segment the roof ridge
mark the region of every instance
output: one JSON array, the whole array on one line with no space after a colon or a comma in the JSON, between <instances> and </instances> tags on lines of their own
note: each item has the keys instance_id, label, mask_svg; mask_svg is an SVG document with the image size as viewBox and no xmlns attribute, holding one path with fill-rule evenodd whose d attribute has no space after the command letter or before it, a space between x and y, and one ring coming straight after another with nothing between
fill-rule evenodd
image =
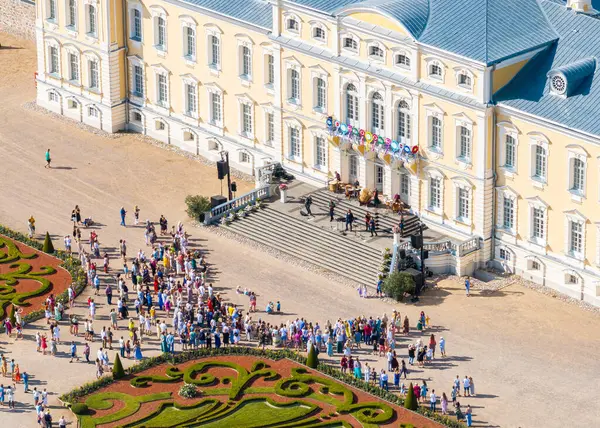
<instances>
[{"instance_id":1,"label":"roof ridge","mask_svg":"<svg viewBox=\"0 0 600 428\"><path fill-rule=\"evenodd\" d=\"M485 16L485 46L485 63L487 64L489 61L489 51L488 44L489 46L488 37L489 30L488 32L489 19L488 21L489 13L489 0L485 0L485 7L486 11Z\"/></svg>"}]
</instances>

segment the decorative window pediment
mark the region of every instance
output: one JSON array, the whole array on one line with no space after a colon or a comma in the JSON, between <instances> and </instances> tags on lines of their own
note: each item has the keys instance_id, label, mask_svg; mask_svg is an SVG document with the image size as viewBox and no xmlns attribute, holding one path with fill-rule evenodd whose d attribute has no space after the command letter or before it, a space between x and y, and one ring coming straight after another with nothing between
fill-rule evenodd
<instances>
[{"instance_id":1,"label":"decorative window pediment","mask_svg":"<svg viewBox=\"0 0 600 428\"><path fill-rule=\"evenodd\" d=\"M537 196L535 197L527 198L528 204L533 207L538 208L548 209L549 207L550 206L539 197Z\"/></svg>"}]
</instances>

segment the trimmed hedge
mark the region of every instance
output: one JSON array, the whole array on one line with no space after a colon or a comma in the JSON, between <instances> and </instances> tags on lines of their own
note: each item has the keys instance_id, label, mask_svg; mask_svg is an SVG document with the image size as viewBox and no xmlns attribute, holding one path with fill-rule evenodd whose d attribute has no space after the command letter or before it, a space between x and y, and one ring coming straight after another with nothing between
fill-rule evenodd
<instances>
[{"instance_id":1,"label":"trimmed hedge","mask_svg":"<svg viewBox=\"0 0 600 428\"><path fill-rule=\"evenodd\" d=\"M418 407L418 405L415 394L414 395L413 383L411 382L408 389L404 404L405 408L415 411Z\"/></svg>"},{"instance_id":2,"label":"trimmed hedge","mask_svg":"<svg viewBox=\"0 0 600 428\"><path fill-rule=\"evenodd\" d=\"M57 250L52 255L63 261L61 267L68 271L71 276L72 284L75 284L75 296L79 295L87 285L87 275L85 271L82 267L79 259L61 250ZM43 251L43 245L38 241L31 239L25 234L13 230L4 226L0 225L0 234L26 245L39 251ZM45 313L43 308L26 314L23 318L24 325L38 320L44 317ZM56 297L56 301L64 304L68 304L68 291L66 290ZM0 332L6 331L3 324L0 327Z\"/></svg>"},{"instance_id":3,"label":"trimmed hedge","mask_svg":"<svg viewBox=\"0 0 600 428\"><path fill-rule=\"evenodd\" d=\"M119 353L115 353L115 359L112 371L114 379L120 379L126 376L122 363L120 359Z\"/></svg>"},{"instance_id":4,"label":"trimmed hedge","mask_svg":"<svg viewBox=\"0 0 600 428\"><path fill-rule=\"evenodd\" d=\"M239 347L225 347L208 349L204 348L180 353L173 356L163 355L146 359L126 370L130 376L161 364L178 364L201 358L214 357L229 355L239 355L261 357L277 361L284 358L306 365L306 358L301 355L290 350L276 350ZM404 401L402 397L366 383L361 379L357 379L352 376L344 374L335 367L320 363L317 368L319 372L379 398L404 408ZM85 385L59 397L63 403L74 403L79 399L114 382L112 374ZM415 412L450 428L464 428L464 424L450 417L435 413L423 407L419 406ZM306 369L299 368L297 373L306 373Z\"/></svg>"},{"instance_id":5,"label":"trimmed hedge","mask_svg":"<svg viewBox=\"0 0 600 428\"><path fill-rule=\"evenodd\" d=\"M55 251L49 232L46 232L44 242L42 247L42 251L48 254L53 254Z\"/></svg>"}]
</instances>

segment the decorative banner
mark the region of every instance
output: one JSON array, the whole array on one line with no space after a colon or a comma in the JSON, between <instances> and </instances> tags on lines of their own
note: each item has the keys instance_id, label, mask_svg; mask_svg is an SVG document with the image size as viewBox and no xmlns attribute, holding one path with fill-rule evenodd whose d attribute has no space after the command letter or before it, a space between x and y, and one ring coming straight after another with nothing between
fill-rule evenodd
<instances>
[{"instance_id":1,"label":"decorative banner","mask_svg":"<svg viewBox=\"0 0 600 428\"><path fill-rule=\"evenodd\" d=\"M331 135L338 137L365 147L366 150L370 147L370 151L377 151L378 153L389 154L398 159L411 160L417 156L419 148L416 144L412 146L367 131L336 121L335 122L331 116L326 119L326 125Z\"/></svg>"}]
</instances>

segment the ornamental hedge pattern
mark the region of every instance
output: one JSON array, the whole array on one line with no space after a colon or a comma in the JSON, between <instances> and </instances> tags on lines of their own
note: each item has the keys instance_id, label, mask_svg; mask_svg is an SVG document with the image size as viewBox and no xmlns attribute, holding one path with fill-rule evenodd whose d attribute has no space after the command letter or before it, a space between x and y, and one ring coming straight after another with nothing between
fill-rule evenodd
<instances>
[{"instance_id":1,"label":"ornamental hedge pattern","mask_svg":"<svg viewBox=\"0 0 600 428\"><path fill-rule=\"evenodd\" d=\"M114 396L114 392L95 392L100 389L113 383L114 379L110 375L59 397L68 406L83 402L89 409L87 414L77 415L82 428L92 428L103 423L116 423L128 428L180 426L236 426L236 421L241 421L242 416L252 418L258 426L334 426L348 426L343 415L348 415L366 427L373 427L394 422L405 428L413 427L396 420L401 417L391 404L403 406L403 398L370 385L363 381L343 374L331 366L319 364L318 369L309 372L307 368L291 367L291 375L283 378L264 360L256 361L249 370L234 362L218 360L219 356L234 355L252 356L276 361L286 358L305 365L306 358L289 350L264 350L249 348L221 348L217 349L201 349L182 353L172 356L166 354L145 360L127 369L131 388L140 389L147 388L156 383L173 383L190 384L198 387L198 402L188 405L174 402L177 393L163 392L169 396L154 397L158 394ZM139 400L162 401L157 410L132 421L119 422L135 413L140 406ZM463 427L462 423L419 407L418 413L448 427ZM345 383L375 396L380 400L356 402L354 393ZM135 376L135 374L162 364L170 364L164 368L164 374ZM118 412L94 416L94 410L107 410L115 400L123 402ZM180 370L176 365L201 358L205 359ZM278 396L293 400L283 404L271 400ZM260 386L254 386L254 380L263 378ZM222 376L224 368L232 376Z\"/></svg>"}]
</instances>

